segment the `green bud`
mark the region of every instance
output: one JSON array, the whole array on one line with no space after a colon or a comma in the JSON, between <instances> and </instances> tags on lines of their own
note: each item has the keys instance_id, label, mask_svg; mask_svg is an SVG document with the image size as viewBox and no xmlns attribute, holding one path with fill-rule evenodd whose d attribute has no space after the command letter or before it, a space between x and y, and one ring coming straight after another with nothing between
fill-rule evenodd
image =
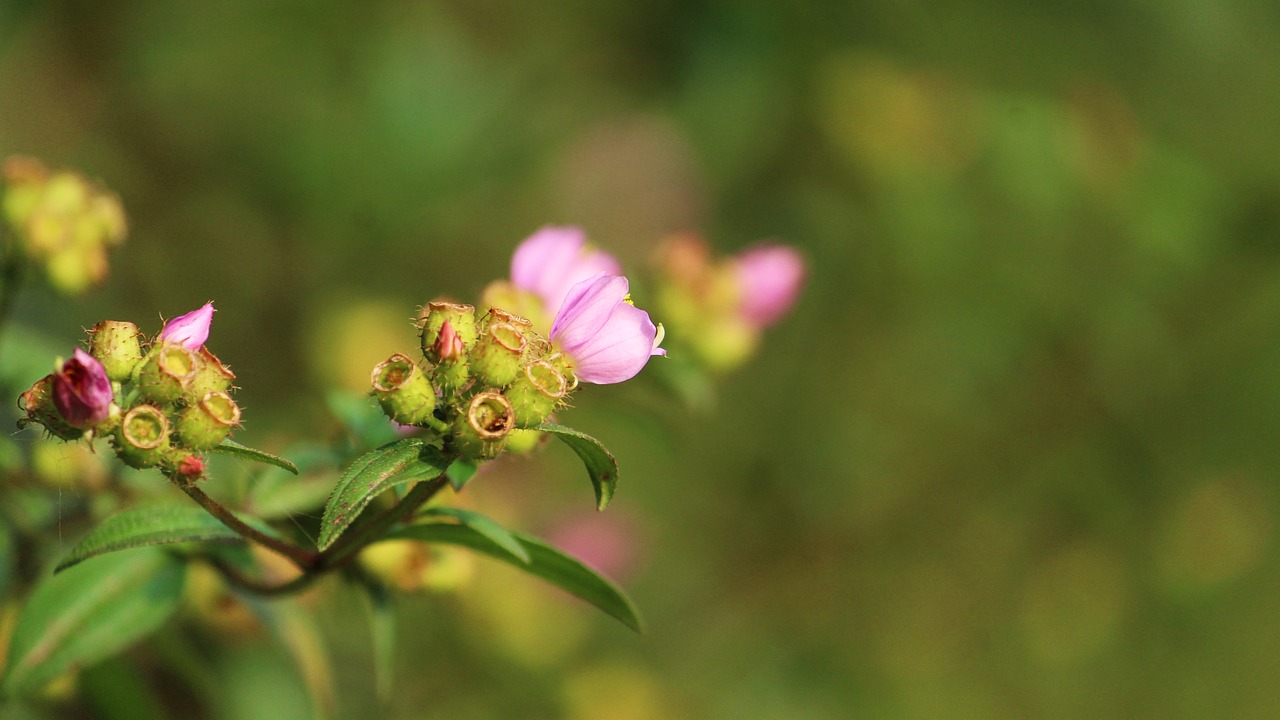
<instances>
[{"instance_id":1,"label":"green bud","mask_svg":"<svg viewBox=\"0 0 1280 720\"><path fill-rule=\"evenodd\" d=\"M514 426L514 416L510 401L504 396L495 392L482 392L472 397L465 415L460 415L455 419L451 438L452 448L461 458L469 460L494 457L501 451L508 435Z\"/></svg>"},{"instance_id":2,"label":"green bud","mask_svg":"<svg viewBox=\"0 0 1280 720\"><path fill-rule=\"evenodd\" d=\"M206 346L202 346L198 354L199 363L187 390L188 398L203 398L208 392L229 392L236 375L220 361Z\"/></svg>"},{"instance_id":3,"label":"green bud","mask_svg":"<svg viewBox=\"0 0 1280 720\"><path fill-rule=\"evenodd\" d=\"M124 463L132 467L141 469L155 466L165 459L170 449L169 424L167 417L159 408L151 405L139 405L128 411L124 416L114 438L117 454Z\"/></svg>"},{"instance_id":4,"label":"green bud","mask_svg":"<svg viewBox=\"0 0 1280 720\"><path fill-rule=\"evenodd\" d=\"M514 325L502 322L486 323L471 355L471 366L474 375L488 386L498 388L506 386L515 379L521 368L523 354L528 343L523 333Z\"/></svg>"},{"instance_id":5,"label":"green bud","mask_svg":"<svg viewBox=\"0 0 1280 720\"><path fill-rule=\"evenodd\" d=\"M208 450L219 445L240 422L241 410L227 393L219 391L212 391L207 393L196 403L187 407L177 418L175 429L182 446L194 450Z\"/></svg>"},{"instance_id":6,"label":"green bud","mask_svg":"<svg viewBox=\"0 0 1280 720\"><path fill-rule=\"evenodd\" d=\"M546 433L536 430L521 428L517 427L509 434L505 448L507 452L518 454L529 453L543 443L547 436Z\"/></svg>"},{"instance_id":7,"label":"green bud","mask_svg":"<svg viewBox=\"0 0 1280 720\"><path fill-rule=\"evenodd\" d=\"M19 397L19 406L28 416L18 421L20 428L33 422L41 425L54 436L64 440L74 440L83 436L83 430L71 426L64 420L54 404L53 397L54 376L50 374L41 379Z\"/></svg>"},{"instance_id":8,"label":"green bud","mask_svg":"<svg viewBox=\"0 0 1280 720\"><path fill-rule=\"evenodd\" d=\"M166 404L182 398L194 377L200 361L195 353L183 346L175 343L159 343L149 352L138 370L137 386L143 397L158 404Z\"/></svg>"},{"instance_id":9,"label":"green bud","mask_svg":"<svg viewBox=\"0 0 1280 720\"><path fill-rule=\"evenodd\" d=\"M372 387L385 413L394 421L410 425L420 424L432 416L435 407L436 397L434 388L419 366L403 354L397 353L373 368L371 376Z\"/></svg>"},{"instance_id":10,"label":"green bud","mask_svg":"<svg viewBox=\"0 0 1280 720\"><path fill-rule=\"evenodd\" d=\"M513 406L517 427L526 428L540 425L552 411L566 399L568 392L568 383L564 375L548 360L538 360L522 368L518 376L505 393Z\"/></svg>"},{"instance_id":11,"label":"green bud","mask_svg":"<svg viewBox=\"0 0 1280 720\"><path fill-rule=\"evenodd\" d=\"M461 354L463 358L475 344L477 336L474 309L471 305L443 302L430 302L427 307L421 334L421 346L424 356L433 363L439 363L443 359L456 358L457 346L452 342L446 342L444 346L439 345L442 328L447 321L460 346Z\"/></svg>"},{"instance_id":12,"label":"green bud","mask_svg":"<svg viewBox=\"0 0 1280 720\"><path fill-rule=\"evenodd\" d=\"M141 345L141 333L134 323L122 321L101 321L91 330L90 353L101 362L109 379L118 383L129 379L143 356Z\"/></svg>"}]
</instances>

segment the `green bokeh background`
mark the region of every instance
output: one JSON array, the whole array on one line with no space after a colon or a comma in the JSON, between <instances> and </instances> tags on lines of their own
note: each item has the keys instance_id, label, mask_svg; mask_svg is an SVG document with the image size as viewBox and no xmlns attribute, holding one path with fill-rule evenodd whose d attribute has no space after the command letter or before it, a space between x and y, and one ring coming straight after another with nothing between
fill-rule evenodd
<instances>
[{"instance_id":1,"label":"green bokeh background","mask_svg":"<svg viewBox=\"0 0 1280 720\"><path fill-rule=\"evenodd\" d=\"M622 462L622 486L606 517L629 536L635 560L622 580L647 616L642 637L498 564L480 563L473 584L454 595L409 597L402 604L396 699L383 709L374 696L368 636L355 599L337 591L316 604L333 665L338 717L481 718L1265 718L1280 715L1280 577L1275 543L1280 392L1280 5L1263 2L940 2L934 3L592 2L27 2L0 0L0 156L22 151L99 178L121 195L133 227L106 286L75 302L38 290L22 296L15 321L73 342L99 318L133 319L147 326L215 299L214 348L238 373L248 441L270 448L332 431L323 390L357 386L380 355L414 347L413 308L441 294L467 300L506 269L511 248L543 223L574 223L637 269L667 233L693 228L726 254L768 237L802 248L812 272L799 304L746 367L722 379L714 407L687 410L646 374L633 383L583 392L565 421L605 440ZM555 447L536 459L505 462L469 489L474 503L537 535L594 518L589 490L567 453ZM270 639L245 637L203 650L230 689L198 718L308 718L298 671ZM184 693L155 690L172 713Z\"/></svg>"}]
</instances>

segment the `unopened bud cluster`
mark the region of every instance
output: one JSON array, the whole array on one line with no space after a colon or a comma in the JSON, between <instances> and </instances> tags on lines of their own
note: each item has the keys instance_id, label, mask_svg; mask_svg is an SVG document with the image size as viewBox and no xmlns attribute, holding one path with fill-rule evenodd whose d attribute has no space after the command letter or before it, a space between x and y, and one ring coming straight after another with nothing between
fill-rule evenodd
<instances>
[{"instance_id":1,"label":"unopened bud cluster","mask_svg":"<svg viewBox=\"0 0 1280 720\"><path fill-rule=\"evenodd\" d=\"M470 305L432 301L421 316L421 362L399 352L376 366L371 375L372 388L385 413L397 423L428 428L440 436L449 452L466 459L492 458L514 442L566 403L577 383L566 359L522 317L494 307L480 314Z\"/></svg>"},{"instance_id":2,"label":"unopened bud cluster","mask_svg":"<svg viewBox=\"0 0 1280 720\"><path fill-rule=\"evenodd\" d=\"M241 411L231 395L235 375L204 345L213 308L209 306L172 321L149 343L135 324L121 321L102 321L90 331L89 352L77 349L71 360L59 363L55 372L36 382L18 401L27 416L21 424L37 423L60 439L71 440L86 436L107 437L119 458L133 468L155 468L193 480L203 475L204 462L200 455L223 442L241 422Z\"/></svg>"},{"instance_id":3,"label":"unopened bud cluster","mask_svg":"<svg viewBox=\"0 0 1280 720\"><path fill-rule=\"evenodd\" d=\"M77 294L104 280L108 271L108 252L125 240L127 225L123 209L117 196L73 171L52 171L34 158L14 155L0 165L0 215L17 240L17 245L27 257L43 266L53 287L66 294Z\"/></svg>"}]
</instances>

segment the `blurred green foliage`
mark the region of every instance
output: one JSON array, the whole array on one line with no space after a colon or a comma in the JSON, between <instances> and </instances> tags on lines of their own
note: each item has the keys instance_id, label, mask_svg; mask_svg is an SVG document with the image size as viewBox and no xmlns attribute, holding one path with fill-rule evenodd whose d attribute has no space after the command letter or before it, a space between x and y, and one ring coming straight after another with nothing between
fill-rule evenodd
<instances>
[{"instance_id":1,"label":"blurred green foliage","mask_svg":"<svg viewBox=\"0 0 1280 720\"><path fill-rule=\"evenodd\" d=\"M472 300L523 237L543 223L575 223L638 269L666 233L694 228L725 252L774 236L805 250L813 271L799 308L769 333L758 359L724 381L717 406L693 413L642 380L584 393L566 421L604 440L622 463L621 492L603 517L631 553L622 579L646 615L648 634L638 637L498 564L485 562L458 595L404 600L395 699L384 715L375 696L368 628L351 620L359 601L340 593L315 607L335 669L336 716L415 718L1133 718L1273 717L1280 712L1280 577L1276 546L1280 419L1280 11L1274 3L1016 3L548 2L0 2L0 156L20 151L97 176L122 197L132 228L106 286L78 304L39 290L22 296L13 336L37 327L69 344L97 320L172 317L214 298L218 352L238 374L249 439L268 447L334 431L323 390L361 387L373 362L414 346L413 307L440 295ZM193 664L235 689L210 706L215 719L307 717L303 680L270 635L197 633L193 652L171 632L158 651L136 657L166 708L212 692L171 667ZM572 456L557 447L473 481L463 502L545 537L594 513ZM87 691L137 671L106 665L81 683Z\"/></svg>"}]
</instances>

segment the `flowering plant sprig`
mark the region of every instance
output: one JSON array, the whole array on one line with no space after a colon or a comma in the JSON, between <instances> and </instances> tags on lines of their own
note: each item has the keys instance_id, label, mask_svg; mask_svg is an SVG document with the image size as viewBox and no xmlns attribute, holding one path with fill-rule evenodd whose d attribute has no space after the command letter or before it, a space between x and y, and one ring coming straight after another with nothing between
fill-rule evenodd
<instances>
[{"instance_id":1,"label":"flowering plant sprig","mask_svg":"<svg viewBox=\"0 0 1280 720\"><path fill-rule=\"evenodd\" d=\"M42 427L50 436L68 442L105 441L119 461L132 468L157 470L196 504L141 504L102 518L62 559L54 576L40 579L16 623L0 695L32 695L62 672L102 659L155 630L181 606L188 577L212 577L237 593L271 597L303 592L323 577L339 577L367 592L373 608L385 608L389 591L418 589L429 581L417 564L429 549L464 548L500 559L582 598L634 629L641 628L638 612L622 590L595 570L543 541L502 526L474 511L432 502L446 489L461 493L482 464L506 452L525 452L547 436L564 442L583 462L599 509L605 509L617 488L618 468L614 457L597 439L558 422L584 385L622 383L639 375L654 356L664 356L664 328L632 302L630 282L613 256L590 246L579 228L546 227L526 239L513 254L509 278L490 284L477 306L442 300L429 301L418 316L418 348L391 355L370 370L368 411L378 408L399 435L388 442L367 440L351 453L336 451L302 465L322 482L325 493L274 516L252 513L207 493L210 453L268 464L277 479L300 469L288 460L231 440L243 419L233 395L235 376L209 348L213 302L167 321L149 340L132 322L103 321L90 330L87 350L78 348L20 396L21 425ZM786 311L798 289L798 271L770 249L762 259L748 253L735 261L732 310L721 313L758 331ZM285 573L272 565L279 561L293 566Z\"/></svg>"}]
</instances>

